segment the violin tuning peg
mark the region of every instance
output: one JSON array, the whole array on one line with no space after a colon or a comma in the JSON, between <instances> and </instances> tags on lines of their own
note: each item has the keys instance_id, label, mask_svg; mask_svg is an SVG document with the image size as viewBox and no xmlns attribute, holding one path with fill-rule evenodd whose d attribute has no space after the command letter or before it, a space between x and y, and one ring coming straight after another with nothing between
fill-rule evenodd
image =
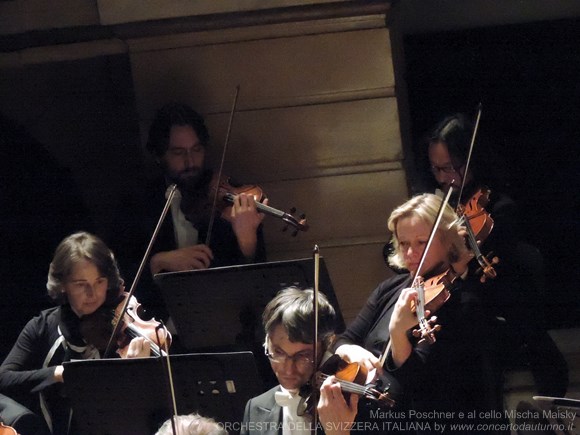
<instances>
[{"instance_id":1,"label":"violin tuning peg","mask_svg":"<svg viewBox=\"0 0 580 435\"><path fill-rule=\"evenodd\" d=\"M302 220L306 219L306 215L307 214L303 213L300 215L300 219Z\"/></svg>"},{"instance_id":2,"label":"violin tuning peg","mask_svg":"<svg viewBox=\"0 0 580 435\"><path fill-rule=\"evenodd\" d=\"M290 211L290 214L294 214L296 212L296 208L295 207L291 207L289 211Z\"/></svg>"}]
</instances>

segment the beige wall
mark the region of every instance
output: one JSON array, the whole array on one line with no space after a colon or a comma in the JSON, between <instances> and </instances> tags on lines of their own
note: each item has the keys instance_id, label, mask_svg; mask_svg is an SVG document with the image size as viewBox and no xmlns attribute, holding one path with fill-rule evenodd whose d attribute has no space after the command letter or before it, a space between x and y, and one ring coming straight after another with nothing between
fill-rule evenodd
<instances>
[{"instance_id":1,"label":"beige wall","mask_svg":"<svg viewBox=\"0 0 580 435\"><path fill-rule=\"evenodd\" d=\"M402 153L397 102L389 34L383 14L354 19L331 19L194 33L128 41L138 113L144 135L156 108L171 100L185 101L205 114L213 137L212 160L219 161L236 86L240 86L238 105L226 158L225 172L239 179L255 182L264 187L272 206L285 210L293 206L307 215L310 229L294 238L280 231L283 223L270 217L265 222L269 259L274 260L309 257L315 243L320 246L345 317L349 320L357 313L370 290L389 274L382 258L382 247L387 239L386 218L393 207L404 201L407 195L405 176L401 163Z\"/></svg>"},{"instance_id":2,"label":"beige wall","mask_svg":"<svg viewBox=\"0 0 580 435\"><path fill-rule=\"evenodd\" d=\"M280 1L279 6L303 5L276 18L273 12L238 21L230 17L226 24L195 31L197 20L185 31L180 26L156 34L132 12L129 2L98 1L97 7L87 0L78 11L78 25L121 23L116 27L108 27L111 38L25 48L0 54L0 71L10 80L1 82L1 111L12 115L36 136L74 174L97 221L106 228L121 192L136 188L141 177L144 136L155 110L167 101L180 100L190 104L206 116L212 137L211 160L219 162L235 88L240 87L239 100L224 172L244 181L259 183L268 195L272 206L287 211L292 207L307 215L310 229L294 238L281 230L282 221L269 217L265 221L269 259L276 260L310 257L314 244L319 244L347 322L355 316L371 290L390 273L382 260L382 247L387 240L386 219L391 209L406 199L407 191L399 122L400 101L395 80L389 30L385 23L389 3L353 7L351 2ZM72 27L74 20L72 12L42 22L43 8L41 2L17 2L0 6L5 16L22 17L23 8L36 13L43 25L21 21L14 31ZM70 34L47 31L46 36L66 39ZM324 4L312 12L308 4Z\"/></svg>"}]
</instances>

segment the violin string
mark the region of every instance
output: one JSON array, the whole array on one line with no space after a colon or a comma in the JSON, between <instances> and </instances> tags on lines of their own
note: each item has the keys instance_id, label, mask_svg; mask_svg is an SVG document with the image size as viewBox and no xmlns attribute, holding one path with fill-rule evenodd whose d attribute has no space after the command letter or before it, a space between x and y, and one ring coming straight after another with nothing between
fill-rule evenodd
<instances>
[{"instance_id":1,"label":"violin string","mask_svg":"<svg viewBox=\"0 0 580 435\"><path fill-rule=\"evenodd\" d=\"M139 332L132 324L128 324L126 330L126 334L131 338L141 337L145 339L150 345L152 354L157 357L163 355L163 350L158 345L155 341Z\"/></svg>"},{"instance_id":2,"label":"violin string","mask_svg":"<svg viewBox=\"0 0 580 435\"><path fill-rule=\"evenodd\" d=\"M468 218L464 215L463 216L462 223L466 230L468 238L468 241L472 251L477 252L478 252L478 248L477 241L470 222Z\"/></svg>"},{"instance_id":3,"label":"violin string","mask_svg":"<svg viewBox=\"0 0 580 435\"><path fill-rule=\"evenodd\" d=\"M363 392L367 389L366 388L357 384L353 383L349 381L343 380L336 378L336 382L342 387L340 388L344 387L343 390L347 392L356 392L358 393ZM322 381L327 379L332 375L323 374L321 377Z\"/></svg>"},{"instance_id":4,"label":"violin string","mask_svg":"<svg viewBox=\"0 0 580 435\"><path fill-rule=\"evenodd\" d=\"M353 382L349 381L341 380L337 378L337 383L339 383L342 389L346 392L355 393L361 395L366 395L370 391L368 387L362 386ZM324 374L320 375L323 380L327 379L331 375Z\"/></svg>"}]
</instances>

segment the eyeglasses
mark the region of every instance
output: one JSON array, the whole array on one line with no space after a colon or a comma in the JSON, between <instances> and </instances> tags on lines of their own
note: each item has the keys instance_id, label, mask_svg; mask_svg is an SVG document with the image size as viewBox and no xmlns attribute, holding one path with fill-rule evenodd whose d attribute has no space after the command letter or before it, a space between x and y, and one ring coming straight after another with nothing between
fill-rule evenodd
<instances>
[{"instance_id":1,"label":"eyeglasses","mask_svg":"<svg viewBox=\"0 0 580 435\"><path fill-rule=\"evenodd\" d=\"M265 346L265 354L271 362L279 364L285 364L289 360L293 362L298 368L306 368L310 366L314 363L313 356L309 353L300 352L295 354L291 356L280 350L276 350L273 352L269 352Z\"/></svg>"},{"instance_id":2,"label":"eyeglasses","mask_svg":"<svg viewBox=\"0 0 580 435\"><path fill-rule=\"evenodd\" d=\"M431 165L431 167L430 167L432 172L435 173L441 172L449 174L458 172L457 171L457 169L451 165L447 165L442 167Z\"/></svg>"}]
</instances>

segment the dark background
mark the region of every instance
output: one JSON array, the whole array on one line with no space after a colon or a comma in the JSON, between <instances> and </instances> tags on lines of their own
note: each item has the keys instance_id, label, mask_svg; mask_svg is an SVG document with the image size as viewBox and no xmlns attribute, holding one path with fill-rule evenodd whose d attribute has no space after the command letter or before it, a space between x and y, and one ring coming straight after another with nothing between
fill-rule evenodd
<instances>
[{"instance_id":1,"label":"dark background","mask_svg":"<svg viewBox=\"0 0 580 435\"><path fill-rule=\"evenodd\" d=\"M578 133L580 97L580 52L578 48L579 20L556 21L406 36L404 46L414 155L419 156L422 135L447 115L462 111L475 119L477 103L481 102L483 107L478 136L492 139L485 142L486 150L497 162L497 168L505 178L505 184L500 187L518 203L522 237L540 249L544 257L547 281L545 302L547 326L553 328L580 325L579 267L578 254L580 212L579 201L580 174Z\"/></svg>"}]
</instances>

